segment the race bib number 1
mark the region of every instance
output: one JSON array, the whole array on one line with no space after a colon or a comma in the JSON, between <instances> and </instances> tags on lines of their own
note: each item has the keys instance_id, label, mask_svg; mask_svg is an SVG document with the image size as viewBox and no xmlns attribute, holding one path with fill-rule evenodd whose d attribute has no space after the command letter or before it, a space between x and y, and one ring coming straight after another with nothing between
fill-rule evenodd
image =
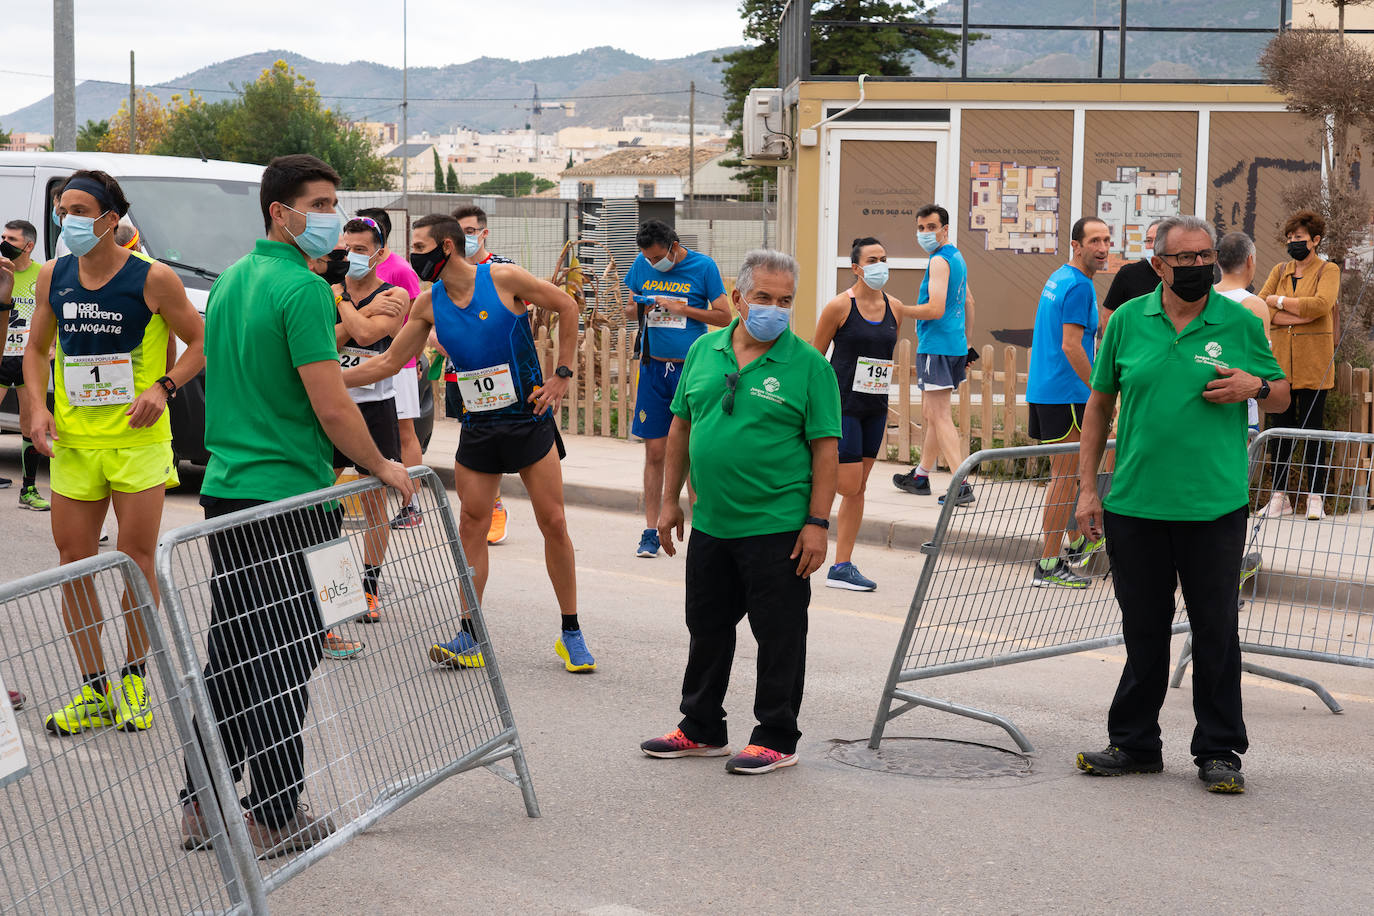
<instances>
[{"instance_id":1,"label":"race bib number 1","mask_svg":"<svg viewBox=\"0 0 1374 916\"><path fill-rule=\"evenodd\" d=\"M26 346L29 332L29 327L16 328L11 326L6 334L3 352L3 357L22 357Z\"/></svg>"},{"instance_id":2,"label":"race bib number 1","mask_svg":"<svg viewBox=\"0 0 1374 916\"><path fill-rule=\"evenodd\" d=\"M859 393L887 395L894 361L860 356L857 360L852 390Z\"/></svg>"},{"instance_id":3,"label":"race bib number 1","mask_svg":"<svg viewBox=\"0 0 1374 916\"><path fill-rule=\"evenodd\" d=\"M131 404L135 397L132 358L130 353L83 356L63 356L63 378L69 404L74 407L86 407Z\"/></svg>"},{"instance_id":4,"label":"race bib number 1","mask_svg":"<svg viewBox=\"0 0 1374 916\"><path fill-rule=\"evenodd\" d=\"M464 406L468 411L479 412L501 409L516 403L517 399L513 378L508 363L477 370L457 372L457 381Z\"/></svg>"}]
</instances>

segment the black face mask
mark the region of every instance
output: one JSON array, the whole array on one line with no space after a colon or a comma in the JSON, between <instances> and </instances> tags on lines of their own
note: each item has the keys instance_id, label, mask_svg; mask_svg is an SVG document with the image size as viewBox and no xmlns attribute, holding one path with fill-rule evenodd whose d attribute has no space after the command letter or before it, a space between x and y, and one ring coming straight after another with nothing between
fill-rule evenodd
<instances>
[{"instance_id":1,"label":"black face mask","mask_svg":"<svg viewBox=\"0 0 1374 916\"><path fill-rule=\"evenodd\" d=\"M1302 261L1307 259L1310 253L1309 242L1300 240L1288 242L1287 247L1287 252L1291 258L1297 261Z\"/></svg>"},{"instance_id":2,"label":"black face mask","mask_svg":"<svg viewBox=\"0 0 1374 916\"><path fill-rule=\"evenodd\" d=\"M22 249L4 240L0 240L0 256L12 260L18 259L23 254Z\"/></svg>"},{"instance_id":3,"label":"black face mask","mask_svg":"<svg viewBox=\"0 0 1374 916\"><path fill-rule=\"evenodd\" d=\"M342 249L336 249L325 255L325 267L321 276L332 285L342 283L346 276L348 269L347 252Z\"/></svg>"},{"instance_id":4,"label":"black face mask","mask_svg":"<svg viewBox=\"0 0 1374 916\"><path fill-rule=\"evenodd\" d=\"M1214 273L1214 265L1173 266L1173 280L1168 286L1183 301L1191 303L1205 298L1213 285Z\"/></svg>"},{"instance_id":5,"label":"black face mask","mask_svg":"<svg viewBox=\"0 0 1374 916\"><path fill-rule=\"evenodd\" d=\"M430 282L436 280L446 264L448 257L443 251L441 245L427 252L411 252L409 256L409 263L421 281Z\"/></svg>"}]
</instances>

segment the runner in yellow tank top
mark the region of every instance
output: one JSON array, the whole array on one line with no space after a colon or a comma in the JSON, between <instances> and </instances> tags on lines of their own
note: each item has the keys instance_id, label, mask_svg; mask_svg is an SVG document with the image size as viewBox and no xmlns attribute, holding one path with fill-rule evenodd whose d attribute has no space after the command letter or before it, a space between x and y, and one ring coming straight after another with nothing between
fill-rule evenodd
<instances>
[{"instance_id":1,"label":"runner in yellow tank top","mask_svg":"<svg viewBox=\"0 0 1374 916\"><path fill-rule=\"evenodd\" d=\"M40 452L51 457L52 530L62 564L97 554L102 520L111 501L118 521L118 548L138 563L157 598L153 563L166 487L176 483L166 400L203 368L203 323L169 267L138 258L116 244L114 228L130 207L116 180L100 171L78 171L67 182L59 200L63 239L72 254L44 264L37 283L34 312L24 356L25 433ZM126 663L118 678L107 678L100 642L104 619L92 588L64 589L62 614L84 679L71 703L47 716L45 726L56 735L70 735L91 727L115 725L129 732L148 728L152 719L143 678L149 639L137 613L126 613ZM48 354L56 346L55 415L47 409ZM182 356L168 372L169 328L188 345Z\"/></svg>"}]
</instances>

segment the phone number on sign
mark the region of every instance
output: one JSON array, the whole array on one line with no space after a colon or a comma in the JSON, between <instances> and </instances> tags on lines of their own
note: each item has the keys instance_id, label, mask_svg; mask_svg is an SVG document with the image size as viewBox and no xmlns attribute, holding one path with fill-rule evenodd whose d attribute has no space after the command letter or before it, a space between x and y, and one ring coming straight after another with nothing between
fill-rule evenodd
<instances>
[{"instance_id":1,"label":"phone number on sign","mask_svg":"<svg viewBox=\"0 0 1374 916\"><path fill-rule=\"evenodd\" d=\"M866 216L880 216L884 215L899 216L910 216L914 215L914 209L890 209L866 208L861 212Z\"/></svg>"}]
</instances>

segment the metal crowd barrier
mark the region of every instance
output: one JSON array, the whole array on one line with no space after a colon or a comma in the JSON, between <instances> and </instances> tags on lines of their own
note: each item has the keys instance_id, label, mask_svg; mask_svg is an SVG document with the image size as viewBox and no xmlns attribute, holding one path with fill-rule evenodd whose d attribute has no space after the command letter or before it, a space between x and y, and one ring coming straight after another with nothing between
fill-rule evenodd
<instances>
[{"instance_id":1,"label":"metal crowd barrier","mask_svg":"<svg viewBox=\"0 0 1374 916\"><path fill-rule=\"evenodd\" d=\"M220 805L236 869L254 909L266 909L266 895L386 815L459 772L486 766L520 787L528 816L540 814L530 776L444 487L431 469L413 469L423 525L394 531L388 525L397 508L376 479L369 478L193 524L168 533L159 544L156 573L213 785L197 784L202 810ZM280 855L255 843L239 797L273 771L267 757L298 742L304 756L302 796L308 817L332 819L336 830L320 843ZM463 607L469 608L486 667L453 669L436 667L428 658L429 647L459 634ZM364 560L375 539L386 539L378 624L356 622ZM321 618L336 637L366 643L362 653L348 659L320 658ZM353 498L378 504L373 517L360 527L340 530L341 502ZM232 725L228 746L211 722L220 716ZM294 684L313 663L303 697ZM247 761L247 770L237 786L232 777ZM206 668L208 643L216 665ZM514 772L496 765L510 758Z\"/></svg>"},{"instance_id":2,"label":"metal crowd barrier","mask_svg":"<svg viewBox=\"0 0 1374 916\"><path fill-rule=\"evenodd\" d=\"M1239 625L1242 652L1296 659L1374 668L1374 515L1368 514L1370 460L1374 453L1374 434L1275 428L1262 432L1250 445L1251 530L1247 545L1247 566L1259 572L1242 583ZM1248 672L1302 686L1314 691L1334 714L1343 707L1317 681L1244 661L1242 667ZM1276 483L1284 487L1293 513L1269 517L1259 514L1268 504ZM1170 685L1179 687L1191 656L1191 643L1186 643ZM1320 491L1324 519L1308 520L1308 493Z\"/></svg>"},{"instance_id":3,"label":"metal crowd barrier","mask_svg":"<svg viewBox=\"0 0 1374 916\"><path fill-rule=\"evenodd\" d=\"M131 559L122 553L109 552L0 586L0 844L0 914L96 913L152 913L239 910L247 896L229 857L224 826L215 810L205 812L214 853L183 851L179 839L184 758L202 781L207 776L189 729L190 720L146 579ZM64 606L73 621L73 636L87 638L108 676L119 682L126 659L125 637L131 621L145 628L149 638L146 675L151 725L145 730L125 731L106 726L60 737L45 730L45 717L63 707L81 690L84 673L79 667L64 620ZM12 710L7 690L24 693L22 708ZM77 624L104 616L104 627ZM129 611L121 620L121 600Z\"/></svg>"}]
</instances>

